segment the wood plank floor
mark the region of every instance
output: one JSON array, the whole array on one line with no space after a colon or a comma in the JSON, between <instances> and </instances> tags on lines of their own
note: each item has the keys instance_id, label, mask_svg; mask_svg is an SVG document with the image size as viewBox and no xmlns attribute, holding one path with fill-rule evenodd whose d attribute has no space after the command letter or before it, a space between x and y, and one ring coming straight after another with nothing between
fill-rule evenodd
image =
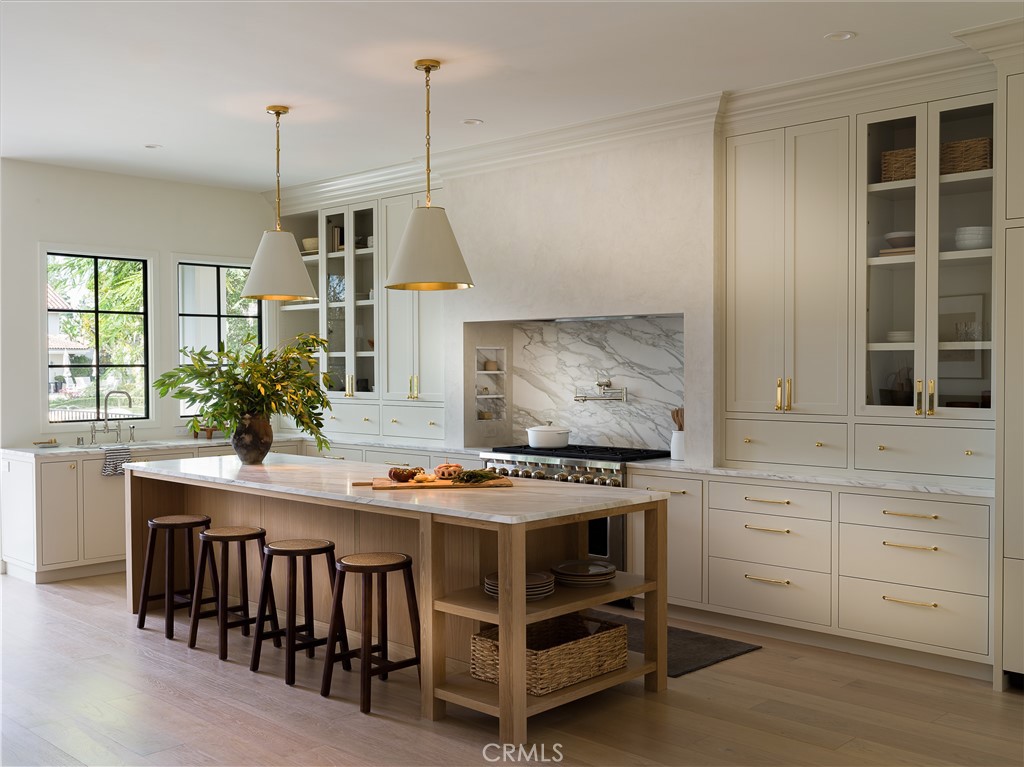
<instances>
[{"instance_id":1,"label":"wood plank floor","mask_svg":"<svg viewBox=\"0 0 1024 767\"><path fill-rule=\"evenodd\" d=\"M34 586L5 576L0 577L0 649L2 653L2 765L399 765L481 765L504 763L496 746L497 728L494 719L450 705L447 719L435 723L418 718L418 685L415 669L393 673L387 682L374 681L372 715L358 713L358 678L337 668L331 700L318 696L323 650L315 660L298 657L296 687L284 685L282 653L266 645L259 674L248 671L249 640L233 629L228 662L217 661L214 622L203 621L196 650L188 650L185 612L179 613L175 641L164 640L162 614L153 615L146 631L138 631L125 607L123 574ZM529 719L534 762L573 765L1024 765L1024 694L995 692L984 682L728 630L672 621L676 625L763 644L765 648L670 681L665 693L648 694L639 680Z\"/></svg>"}]
</instances>

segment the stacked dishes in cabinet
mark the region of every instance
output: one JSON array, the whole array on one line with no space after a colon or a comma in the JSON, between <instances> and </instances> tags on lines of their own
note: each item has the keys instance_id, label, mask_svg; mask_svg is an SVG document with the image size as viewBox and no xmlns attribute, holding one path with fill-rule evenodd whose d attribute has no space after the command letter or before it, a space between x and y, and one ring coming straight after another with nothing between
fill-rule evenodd
<instances>
[{"instance_id":1,"label":"stacked dishes in cabinet","mask_svg":"<svg viewBox=\"0 0 1024 767\"><path fill-rule=\"evenodd\" d=\"M554 576L548 573L538 572L526 572L526 601L534 601L542 599L554 593L555 581ZM484 580L484 590L487 595L495 599L499 596L498 572L494 572L486 576Z\"/></svg>"},{"instance_id":2,"label":"stacked dishes in cabinet","mask_svg":"<svg viewBox=\"0 0 1024 767\"><path fill-rule=\"evenodd\" d=\"M572 587L594 587L609 582L615 578L616 566L607 560L590 560L573 560L560 563L550 568L555 580L561 585Z\"/></svg>"}]
</instances>

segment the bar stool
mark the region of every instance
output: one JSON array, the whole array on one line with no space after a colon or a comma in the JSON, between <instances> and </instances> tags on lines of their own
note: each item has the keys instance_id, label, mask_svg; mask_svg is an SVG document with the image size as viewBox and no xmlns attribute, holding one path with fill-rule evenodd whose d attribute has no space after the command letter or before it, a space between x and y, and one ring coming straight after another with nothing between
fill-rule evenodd
<instances>
[{"instance_id":1,"label":"bar stool","mask_svg":"<svg viewBox=\"0 0 1024 767\"><path fill-rule=\"evenodd\" d=\"M173 640L174 628L174 610L191 607L195 580L195 554L192 530L198 528L206 529L210 527L210 517L205 515L169 515L153 518L148 521L149 532L139 599L138 628L144 630L147 614L148 602L154 599L163 599L165 604L165 637ZM189 576L187 589L174 590L175 576L174 567L175 553L174 538L176 530L185 530ZM165 532L165 581L163 594L149 594L157 537L160 531ZM202 602L211 602L215 598L207 598Z\"/></svg>"},{"instance_id":2,"label":"bar stool","mask_svg":"<svg viewBox=\"0 0 1024 767\"><path fill-rule=\"evenodd\" d=\"M199 564L192 605L188 646L193 649L196 645L198 624L201 618L216 616L218 627L218 651L220 660L227 660L227 632L229 628L241 627L243 636L250 636L249 626L256 622L256 616L250 616L248 593L248 573L246 551L246 542L257 541L261 566L265 558L264 550L266 532L262 527L233 526L206 529L200 532ZM236 605L230 605L228 600L229 546L232 542L236 543L238 566L239 601ZM207 562L209 563L216 604L215 609L203 611L201 606ZM270 622L274 630L279 629L275 602L271 593L269 601ZM215 545L220 542L220 572L222 576L218 581ZM242 616L232 620L227 619L230 612ZM274 637L275 646L280 647L280 637Z\"/></svg>"},{"instance_id":3,"label":"bar stool","mask_svg":"<svg viewBox=\"0 0 1024 767\"><path fill-rule=\"evenodd\" d=\"M370 713L371 691L371 677L377 676L386 681L389 672L415 665L419 673L420 655L420 625L412 569L412 558L405 553L352 553L338 559L330 626L328 648L322 681L321 696L329 697L335 661L341 661L345 671L351 670L350 657L360 658L360 711ZM404 660L392 661L388 658L387 605L387 574L396 570L403 573L415 655ZM346 573L362 574L362 599L361 648L349 649L343 612L343 591ZM378 610L378 644L373 644L372 637L373 609L372 590L373 574L377 574ZM340 642L340 651L335 652L335 645Z\"/></svg>"},{"instance_id":4,"label":"bar stool","mask_svg":"<svg viewBox=\"0 0 1024 767\"><path fill-rule=\"evenodd\" d=\"M250 667L253 672L258 671L260 662L261 646L264 639L284 637L286 654L285 684L293 685L295 681L295 653L305 649L308 657L314 658L315 647L327 644L327 637L315 638L314 631L312 573L312 558L323 553L327 563L329 584L334 571L333 564L335 545L332 541L321 539L293 539L271 542L264 546L264 559L255 633ZM265 629L269 603L273 600L272 568L274 560L279 557L287 558L286 624L284 628ZM304 622L296 626L297 562L301 557L303 565L304 596Z\"/></svg>"}]
</instances>

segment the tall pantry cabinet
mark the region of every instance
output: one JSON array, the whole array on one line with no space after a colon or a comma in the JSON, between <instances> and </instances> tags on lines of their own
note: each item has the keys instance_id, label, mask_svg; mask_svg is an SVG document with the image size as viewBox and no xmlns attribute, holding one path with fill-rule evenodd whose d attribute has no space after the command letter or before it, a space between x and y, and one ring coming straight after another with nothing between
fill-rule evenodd
<instances>
[{"instance_id":1,"label":"tall pantry cabinet","mask_svg":"<svg viewBox=\"0 0 1024 767\"><path fill-rule=\"evenodd\" d=\"M727 191L727 257L726 459L742 461L764 461L838 467L846 467L846 426L827 423L831 416L844 416L847 410L848 295L850 234L849 221L849 121L846 117L731 137L726 141ZM807 422L801 416L813 416L824 423Z\"/></svg>"}]
</instances>

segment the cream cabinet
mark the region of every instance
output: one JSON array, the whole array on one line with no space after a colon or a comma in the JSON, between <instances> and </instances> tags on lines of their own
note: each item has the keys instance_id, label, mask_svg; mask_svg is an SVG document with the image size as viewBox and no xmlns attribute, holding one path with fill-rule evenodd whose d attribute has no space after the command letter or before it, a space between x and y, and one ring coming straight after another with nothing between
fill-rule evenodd
<instances>
[{"instance_id":1,"label":"cream cabinet","mask_svg":"<svg viewBox=\"0 0 1024 767\"><path fill-rule=\"evenodd\" d=\"M669 493L667 531L668 568L667 579L667 597L671 604L701 603L703 588L703 525L702 521L703 489L701 481L667 477L635 471L630 473L629 487ZM643 572L644 552L641 520L633 518L639 515L631 515L627 543L630 552L629 571Z\"/></svg>"},{"instance_id":2,"label":"cream cabinet","mask_svg":"<svg viewBox=\"0 0 1024 767\"><path fill-rule=\"evenodd\" d=\"M1024 560L1007 558L1004 561L1003 580L1002 669L1020 674L1024 673Z\"/></svg>"},{"instance_id":3,"label":"cream cabinet","mask_svg":"<svg viewBox=\"0 0 1024 767\"><path fill-rule=\"evenodd\" d=\"M410 402L442 402L444 397L444 350L442 320L442 296L440 291L418 291L384 290L382 294L382 334L384 338L383 379L383 399ZM382 280L386 283L386 274L393 264L408 221L414 208L425 204L422 195L402 195L381 200L380 205L382 224L380 228L384 258Z\"/></svg>"},{"instance_id":4,"label":"cream cabinet","mask_svg":"<svg viewBox=\"0 0 1024 767\"><path fill-rule=\"evenodd\" d=\"M857 414L865 415L992 421L993 333L993 93L982 93L858 116L858 195Z\"/></svg>"},{"instance_id":5,"label":"cream cabinet","mask_svg":"<svg viewBox=\"0 0 1024 767\"><path fill-rule=\"evenodd\" d=\"M731 462L782 463L837 468L845 468L848 464L847 435L847 424L810 421L796 421L785 423L763 420L727 418L725 424L724 455Z\"/></svg>"},{"instance_id":6,"label":"cream cabinet","mask_svg":"<svg viewBox=\"0 0 1024 767\"><path fill-rule=\"evenodd\" d=\"M782 129L732 137L726 140L727 193L726 410L733 413L844 415L847 410L848 287L849 251L849 123L846 117Z\"/></svg>"},{"instance_id":7,"label":"cream cabinet","mask_svg":"<svg viewBox=\"0 0 1024 767\"><path fill-rule=\"evenodd\" d=\"M1006 77L1006 158L1005 219L1024 219L1024 141L1019 137L1024 136L1024 73L1015 73Z\"/></svg>"}]
</instances>

